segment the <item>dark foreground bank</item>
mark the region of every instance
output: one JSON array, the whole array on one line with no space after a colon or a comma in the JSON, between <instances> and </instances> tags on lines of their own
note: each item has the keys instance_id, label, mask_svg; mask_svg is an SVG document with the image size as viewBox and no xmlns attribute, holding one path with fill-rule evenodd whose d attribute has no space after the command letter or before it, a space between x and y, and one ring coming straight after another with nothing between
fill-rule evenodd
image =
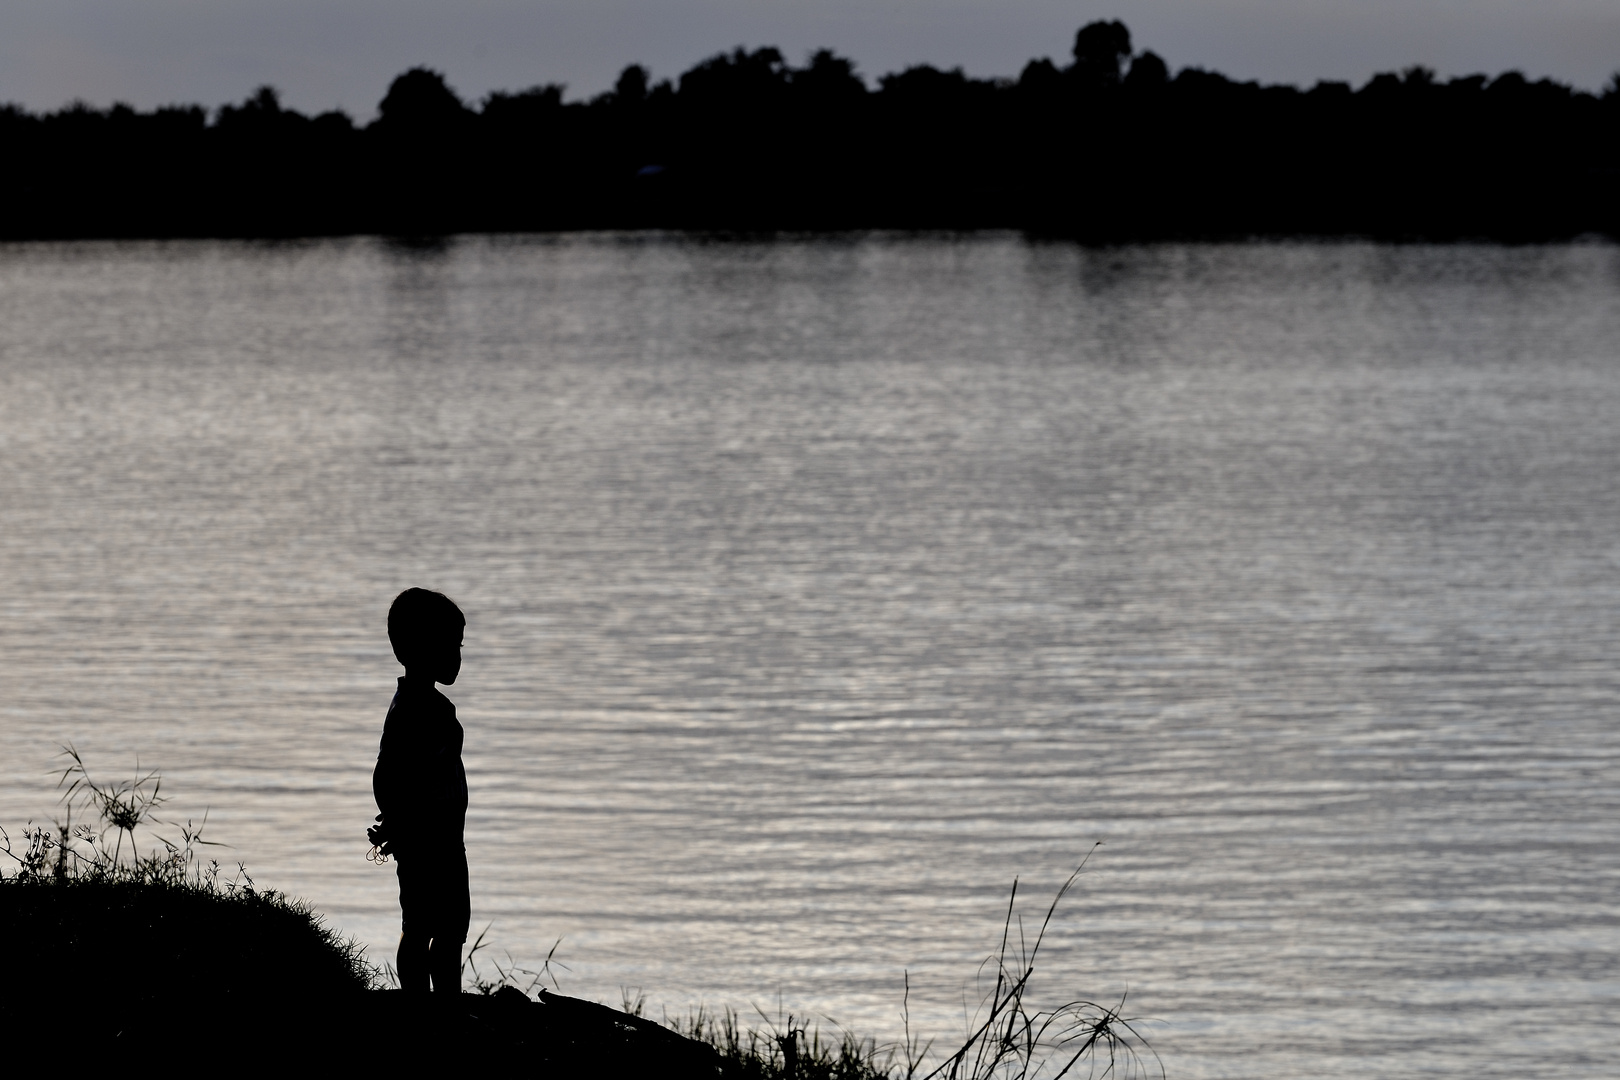
<instances>
[{"instance_id":1,"label":"dark foreground bank","mask_svg":"<svg viewBox=\"0 0 1620 1080\"><path fill-rule=\"evenodd\" d=\"M1425 67L1378 75L1364 85L1264 86L1191 67L1175 72L1154 52L1135 49L1123 24L1097 21L1080 30L1067 57L1031 60L1017 78L977 79L923 65L866 82L848 60L823 49L796 67L772 47L718 54L671 81L654 82L641 66L626 67L613 90L588 101L564 102L561 85L542 85L466 103L438 73L418 67L396 78L367 127L336 111L311 118L284 108L269 87L237 106L101 110L78 104L44 115L0 107L0 150L14 166L0 174L0 238L244 236L248 237L595 229L798 230L1010 228L1090 240L1307 234L1423 238L1546 239L1620 230L1620 75L1599 95L1514 71L1441 80Z\"/></svg>"},{"instance_id":2,"label":"dark foreground bank","mask_svg":"<svg viewBox=\"0 0 1620 1080\"><path fill-rule=\"evenodd\" d=\"M497 1066L526 1075L556 1076L667 1077L677 1080L723 1077L721 1056L711 1047L683 1036L655 1022L595 1003L543 991L536 1002L514 987L504 988L491 995L465 994L450 1004L400 991L373 991L355 1006L351 1017L369 1032L367 1059L375 1058L380 1049L403 1065L436 1059L446 1063ZM358 1056L341 1046L331 1046L327 1052L346 1061Z\"/></svg>"},{"instance_id":3,"label":"dark foreground bank","mask_svg":"<svg viewBox=\"0 0 1620 1080\"><path fill-rule=\"evenodd\" d=\"M542 990L535 1001L514 986L485 987L492 992L443 995L384 990L356 944L333 933L307 905L254 887L241 874L223 883L214 868L188 876L186 855L124 863L97 857L78 875L59 844L53 865L36 829L14 875L0 875L0 931L9 947L0 975L0 1029L14 1035L7 1047L8 1065L48 1068L103 1061L156 1070L181 1049L207 1048L238 1071L383 1070L402 1073L499 1068L507 1075L726 1080L892 1080L935 1075L952 1080L1023 1080L1054 1060L1056 1069L1106 1060L1122 1076L1162 1075L1162 1069L1121 1009L1077 1000L1045 1012L1026 1006L1024 998L1048 919L1074 878L1059 891L1028 950L1010 936L1014 908L1010 904L993 986L981 1001L971 1032L954 1052L937 1052L934 1071L919 1071L930 1047L915 1041L885 1048L847 1034L832 1044L792 1018L766 1032L746 1030L732 1014L695 1014L677 1031L638 1015Z\"/></svg>"},{"instance_id":4,"label":"dark foreground bank","mask_svg":"<svg viewBox=\"0 0 1620 1080\"><path fill-rule=\"evenodd\" d=\"M0 972L0 1029L14 1035L6 1045L6 1064L61 1069L117 1062L118 1068L152 1072L195 1050L210 1050L236 1071L368 1069L415 1076L430 1068L461 1074L494 1066L521 1076L739 1080L933 1080L1026 1080L1055 1058L1060 1075L1087 1061L1123 1075L1150 1075L1147 1046L1120 1008L1077 999L1047 1010L1027 1005L1024 997L1052 914L1085 866L1084 860L1058 891L1032 941L1012 934L1017 887L1008 906L1000 953L980 967L992 977L966 1039L931 1072L919 1072L930 1047L913 1039L886 1048L848 1034L832 1042L792 1016L763 1032L742 1027L734 1014L696 1012L674 1030L633 1013L542 991L537 1002L515 987L476 978L480 994L410 994L380 988L381 976L356 942L335 932L306 903L256 886L240 863L234 874L200 857L201 831L189 822L148 856L134 855L136 829L155 823L161 784L156 770L116 785L95 783L72 746L61 774L68 819L49 828L30 825L16 838L1 830L0 933L8 946ZM100 826L71 825L75 812Z\"/></svg>"},{"instance_id":5,"label":"dark foreground bank","mask_svg":"<svg viewBox=\"0 0 1620 1080\"><path fill-rule=\"evenodd\" d=\"M0 1030L9 1034L4 1057L9 1065L48 1068L103 1061L156 1069L178 1049L208 1048L238 1071L381 1069L392 1075L417 1075L426 1067L453 1071L500 1068L500 1075L737 1080L885 1080L910 1073L894 1052L848 1035L831 1044L789 1021L784 1032L747 1031L732 1014L693 1014L679 1031L629 1012L541 990L536 1001L514 986L479 983L483 992L450 996L381 989L382 979L355 942L336 933L305 903L256 886L240 868L233 874L196 860L193 834L158 855L122 860L88 829L26 829L19 844L0 830L0 851L15 861L15 873L0 872L0 935L8 945L0 973Z\"/></svg>"},{"instance_id":6,"label":"dark foreground bank","mask_svg":"<svg viewBox=\"0 0 1620 1080\"><path fill-rule=\"evenodd\" d=\"M234 873L203 857L202 829L189 822L147 856L135 853L136 830L159 823L154 813L166 800L156 770L120 783L96 783L71 745L61 775L67 818L48 827L29 825L15 837L0 827L0 934L7 946L0 972L0 1030L7 1033L3 1059L12 1067L78 1071L107 1064L122 1072L166 1070L200 1055L235 1072L356 1070L413 1076L435 1068L450 1076L498 1066L506 1074L549 1077L670 1078L887 1080L870 1044L847 1039L835 1049L813 1041L803 1069L798 1035L783 1044L739 1029L732 1016L691 1018L686 1036L637 1015L542 991L537 1002L513 986L478 981L482 994L412 994L380 988L381 975L358 943L335 932L307 903L256 886L240 863Z\"/></svg>"},{"instance_id":7,"label":"dark foreground bank","mask_svg":"<svg viewBox=\"0 0 1620 1080\"><path fill-rule=\"evenodd\" d=\"M47 864L42 872L0 879L0 928L9 952L0 972L0 1030L24 1035L11 1041L7 1056L11 1063L95 1060L156 1063L176 1040L212 1046L247 1068L423 1066L498 1067L521 1075L696 1078L728 1075L716 1050L646 1019L590 1002L542 992L538 1002L514 988L450 998L376 989L377 977L355 944L332 932L309 907L277 893L255 889L245 878L133 879L138 867L81 879Z\"/></svg>"}]
</instances>

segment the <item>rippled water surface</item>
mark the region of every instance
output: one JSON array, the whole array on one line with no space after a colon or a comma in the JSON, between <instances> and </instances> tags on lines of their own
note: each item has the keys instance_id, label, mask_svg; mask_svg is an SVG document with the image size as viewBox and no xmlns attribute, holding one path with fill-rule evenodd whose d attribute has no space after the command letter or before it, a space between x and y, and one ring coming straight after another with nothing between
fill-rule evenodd
<instances>
[{"instance_id":1,"label":"rippled water surface","mask_svg":"<svg viewBox=\"0 0 1620 1080\"><path fill-rule=\"evenodd\" d=\"M364 861L370 769L395 674L382 623L393 593L423 583L457 597L470 619L463 679L450 691L467 728L475 927L527 965L559 939L563 991L617 1003L623 985L676 1012L698 1002L828 1015L864 1034L896 1035L906 970L913 1024L945 1039L961 1030L963 989L996 939L1011 879L1021 875L1032 914L1095 841L1106 841L1055 922L1036 981L1052 994L1129 995L1172 1076L1613 1076L1620 1067L1620 731L1620 251L1611 247L1163 246L1090 251L1003 236L752 243L603 236L388 242L0 246L0 819L9 827L57 812L48 766L69 739L106 775L161 765L173 816L202 816L260 883L299 893L386 958L398 927L393 875Z\"/></svg>"}]
</instances>

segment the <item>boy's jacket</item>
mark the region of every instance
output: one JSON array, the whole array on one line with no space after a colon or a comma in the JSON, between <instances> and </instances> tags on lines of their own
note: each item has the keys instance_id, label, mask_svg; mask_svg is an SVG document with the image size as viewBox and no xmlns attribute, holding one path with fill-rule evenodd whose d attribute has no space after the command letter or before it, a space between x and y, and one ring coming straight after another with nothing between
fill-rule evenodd
<instances>
[{"instance_id":1,"label":"boy's jacket","mask_svg":"<svg viewBox=\"0 0 1620 1080\"><path fill-rule=\"evenodd\" d=\"M415 852L462 848L468 798L466 778L461 755L464 734L452 703L432 685L409 684L402 676L386 717L373 783L374 796L395 857L410 858Z\"/></svg>"}]
</instances>

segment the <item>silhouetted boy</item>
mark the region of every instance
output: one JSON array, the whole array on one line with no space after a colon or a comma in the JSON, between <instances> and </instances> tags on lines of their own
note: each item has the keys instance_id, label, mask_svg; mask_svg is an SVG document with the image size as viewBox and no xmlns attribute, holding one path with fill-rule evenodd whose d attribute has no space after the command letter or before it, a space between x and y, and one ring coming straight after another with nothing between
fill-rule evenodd
<instances>
[{"instance_id":1,"label":"silhouetted boy","mask_svg":"<svg viewBox=\"0 0 1620 1080\"><path fill-rule=\"evenodd\" d=\"M398 974L403 990L424 991L460 993L460 954L470 923L470 889L463 833L469 794L461 754L464 735L453 704L437 690L434 683L453 684L459 672L465 619L458 607L442 593L412 587L395 598L388 615L388 633L394 653L406 670L388 711L373 777L373 791L390 852L397 860L403 930L397 956Z\"/></svg>"}]
</instances>

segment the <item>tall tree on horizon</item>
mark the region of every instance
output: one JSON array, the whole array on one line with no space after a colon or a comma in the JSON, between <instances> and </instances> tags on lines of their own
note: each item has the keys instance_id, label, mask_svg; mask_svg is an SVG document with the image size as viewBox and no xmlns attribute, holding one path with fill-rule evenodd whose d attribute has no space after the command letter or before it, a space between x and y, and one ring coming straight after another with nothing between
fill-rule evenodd
<instances>
[{"instance_id":1,"label":"tall tree on horizon","mask_svg":"<svg viewBox=\"0 0 1620 1080\"><path fill-rule=\"evenodd\" d=\"M1132 54L1131 34L1125 24L1117 20L1109 21L1097 20L1083 26L1077 33L1073 48L1074 64L1071 72L1082 84L1090 88L1112 88L1120 85L1123 66Z\"/></svg>"}]
</instances>

